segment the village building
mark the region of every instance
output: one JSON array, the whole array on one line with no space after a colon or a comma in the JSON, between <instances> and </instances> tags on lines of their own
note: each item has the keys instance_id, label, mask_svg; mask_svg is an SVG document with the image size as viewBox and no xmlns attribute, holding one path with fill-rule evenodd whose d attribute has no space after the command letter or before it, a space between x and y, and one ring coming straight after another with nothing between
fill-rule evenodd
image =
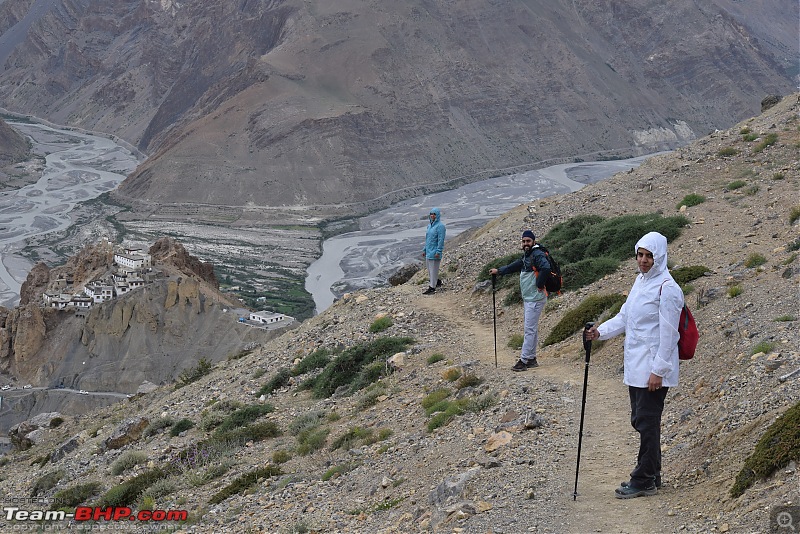
<instances>
[{"instance_id":1,"label":"village building","mask_svg":"<svg viewBox=\"0 0 800 534\"><path fill-rule=\"evenodd\" d=\"M122 252L114 253L114 261L123 271L132 272L147 269L152 266L152 256L141 249L137 248L125 248Z\"/></svg>"},{"instance_id":2,"label":"village building","mask_svg":"<svg viewBox=\"0 0 800 534\"><path fill-rule=\"evenodd\" d=\"M258 312L251 312L249 316L249 321L257 322L266 325L272 324L290 319L286 315L278 313L267 311L260 311Z\"/></svg>"}]
</instances>

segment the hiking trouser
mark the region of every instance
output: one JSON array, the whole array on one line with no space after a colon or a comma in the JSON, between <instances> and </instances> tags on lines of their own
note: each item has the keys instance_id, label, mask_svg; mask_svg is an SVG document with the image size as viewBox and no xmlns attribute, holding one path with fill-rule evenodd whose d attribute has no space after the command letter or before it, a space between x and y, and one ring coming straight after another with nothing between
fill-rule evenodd
<instances>
[{"instance_id":1,"label":"hiking trouser","mask_svg":"<svg viewBox=\"0 0 800 534\"><path fill-rule=\"evenodd\" d=\"M432 289L437 287L439 268L440 270L441 259L428 259L426 260L429 276L429 285Z\"/></svg>"},{"instance_id":2,"label":"hiking trouser","mask_svg":"<svg viewBox=\"0 0 800 534\"><path fill-rule=\"evenodd\" d=\"M520 359L526 363L536 358L538 342L538 327L541 314L546 303L546 299L532 302L524 301L524 336Z\"/></svg>"},{"instance_id":3,"label":"hiking trouser","mask_svg":"<svg viewBox=\"0 0 800 534\"><path fill-rule=\"evenodd\" d=\"M651 487L656 475L661 472L661 457L660 434L661 421L665 398L669 388L663 387L654 391L650 391L646 388L640 388L629 386L629 394L631 405L631 425L640 435L640 445L635 469L631 473L630 483L635 487L642 489Z\"/></svg>"}]
</instances>

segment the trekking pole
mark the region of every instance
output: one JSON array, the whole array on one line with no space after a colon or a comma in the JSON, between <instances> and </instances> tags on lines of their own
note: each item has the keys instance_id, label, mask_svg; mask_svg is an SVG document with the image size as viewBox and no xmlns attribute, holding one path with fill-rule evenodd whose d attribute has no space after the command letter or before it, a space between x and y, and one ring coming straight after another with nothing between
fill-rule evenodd
<instances>
[{"instance_id":1,"label":"trekking pole","mask_svg":"<svg viewBox=\"0 0 800 534\"><path fill-rule=\"evenodd\" d=\"M583 433L583 428L586 398L588 377L591 349L592 342L586 336L588 330L593 327L594 323L592 322L587 322L583 334L583 343L585 351L585 367L582 402L578 446L576 467L575 484L573 496L574 502L577 498L578 477L579 471L580 457Z\"/></svg>"},{"instance_id":2,"label":"trekking pole","mask_svg":"<svg viewBox=\"0 0 800 534\"><path fill-rule=\"evenodd\" d=\"M496 317L496 309L495 294L496 278L496 274L492 274L492 292L493 314L493 319L494 341L494 347L495 365L496 369L498 367L497 346L497 340Z\"/></svg>"}]
</instances>

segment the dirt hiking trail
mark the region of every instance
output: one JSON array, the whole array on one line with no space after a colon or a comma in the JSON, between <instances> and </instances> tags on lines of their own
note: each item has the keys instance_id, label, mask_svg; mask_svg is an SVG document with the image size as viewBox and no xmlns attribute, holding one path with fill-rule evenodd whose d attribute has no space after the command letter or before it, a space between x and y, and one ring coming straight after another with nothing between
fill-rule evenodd
<instances>
[{"instance_id":1,"label":"dirt hiking trail","mask_svg":"<svg viewBox=\"0 0 800 534\"><path fill-rule=\"evenodd\" d=\"M665 486L654 496L623 500L614 498L614 489L627 478L638 450L638 435L630 425L629 398L620 374L615 376L600 366L590 364L580 462L577 500L573 499L582 393L585 365L585 353L580 338L576 336L575 343L567 342L559 346L560 353L550 348L538 349L539 367L520 374L533 376L556 384L571 383L577 393L573 411L557 415L565 420L575 420L574 450L567 453L560 465L559 480L563 480L564 519L573 533L595 532L610 533L665 532L678 531L678 525L673 525L671 509L679 490L669 486L669 468L665 466ZM470 316L462 293L443 290L432 296L419 296L418 308L441 318L441 324L461 333L464 344L460 347L468 356L494 368L495 360L494 328L490 318L488 325ZM522 321L502 312L498 301L497 332L497 373L512 375L511 367L519 357L519 351L508 347L506 330L522 332ZM491 310L491 297L485 297ZM670 409L668 396L665 411Z\"/></svg>"}]
</instances>

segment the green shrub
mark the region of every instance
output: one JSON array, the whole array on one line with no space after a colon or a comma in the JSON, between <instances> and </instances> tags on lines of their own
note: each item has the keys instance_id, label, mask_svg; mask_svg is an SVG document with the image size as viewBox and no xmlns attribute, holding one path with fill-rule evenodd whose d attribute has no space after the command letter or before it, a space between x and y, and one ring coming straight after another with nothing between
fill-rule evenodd
<instances>
[{"instance_id":1,"label":"green shrub","mask_svg":"<svg viewBox=\"0 0 800 534\"><path fill-rule=\"evenodd\" d=\"M778 172L773 174L772 179L777 181L779 180L783 180L785 177L784 173L780 172Z\"/></svg>"},{"instance_id":2,"label":"green shrub","mask_svg":"<svg viewBox=\"0 0 800 534\"><path fill-rule=\"evenodd\" d=\"M738 296L742 294L743 290L742 286L738 284L732 286L728 288L727 293L730 298L733 298Z\"/></svg>"},{"instance_id":3,"label":"green shrub","mask_svg":"<svg viewBox=\"0 0 800 534\"><path fill-rule=\"evenodd\" d=\"M174 424L174 420L169 416L154 418L145 429L143 433L144 437L148 437L156 434L163 429L171 426Z\"/></svg>"},{"instance_id":4,"label":"green shrub","mask_svg":"<svg viewBox=\"0 0 800 534\"><path fill-rule=\"evenodd\" d=\"M435 353L428 357L427 362L428 365L431 365L440 361L445 360L445 356L444 355L439 353Z\"/></svg>"},{"instance_id":5,"label":"green shrub","mask_svg":"<svg viewBox=\"0 0 800 534\"><path fill-rule=\"evenodd\" d=\"M584 259L611 258L618 260L633 258L635 253L634 246L643 235L651 231L657 231L671 241L680 235L681 229L689 223L688 219L681 215L666 218L656 214L647 214L643 215L625 215L608 219L596 217L580 217L582 220L580 224L565 229L561 228L570 222L558 224L540 241L548 247L554 257L560 261L563 275L565 268L570 264ZM582 231L574 235L577 226ZM587 221L597 221L589 225ZM565 283L569 283L565 275Z\"/></svg>"},{"instance_id":6,"label":"green shrub","mask_svg":"<svg viewBox=\"0 0 800 534\"><path fill-rule=\"evenodd\" d=\"M292 457L291 452L286 450L275 450L272 455L272 462L276 464L280 464L288 462Z\"/></svg>"},{"instance_id":7,"label":"green shrub","mask_svg":"<svg viewBox=\"0 0 800 534\"><path fill-rule=\"evenodd\" d=\"M696 265L692 266L689 266L677 268L669 271L675 281L679 286L683 286L691 282L704 276L709 270L706 266L700 265Z\"/></svg>"},{"instance_id":8,"label":"green shrub","mask_svg":"<svg viewBox=\"0 0 800 534\"><path fill-rule=\"evenodd\" d=\"M212 437L212 441L221 442L229 442L233 444L243 444L249 441L257 442L282 435L276 423L272 421L266 421L259 423L251 424L243 427L239 427L228 431L221 431L217 429Z\"/></svg>"},{"instance_id":9,"label":"green shrub","mask_svg":"<svg viewBox=\"0 0 800 534\"><path fill-rule=\"evenodd\" d=\"M321 427L301 431L297 436L298 445L297 450L299 454L304 456L316 451L324 447L328 435L330 431L327 428Z\"/></svg>"},{"instance_id":10,"label":"green shrub","mask_svg":"<svg viewBox=\"0 0 800 534\"><path fill-rule=\"evenodd\" d=\"M159 480L145 490L141 497L144 498L146 497L155 501L176 491L177 490L177 486L172 476L171 478Z\"/></svg>"},{"instance_id":11,"label":"green shrub","mask_svg":"<svg viewBox=\"0 0 800 534\"><path fill-rule=\"evenodd\" d=\"M346 432L335 439L329 447L331 451L339 449L351 450L357 442L366 440L372 437L373 433L372 429L367 429L357 426L350 429Z\"/></svg>"},{"instance_id":12,"label":"green shrub","mask_svg":"<svg viewBox=\"0 0 800 534\"><path fill-rule=\"evenodd\" d=\"M635 244L646 232L657 231L671 241L680 235L681 231L689 222L685 216L663 217L658 214L628 215L607 219L593 215L580 215L553 227L540 241L550 250L553 257L559 260L564 281L564 290L574 290L585 286L617 270L621 260L633 257ZM518 276L498 276L497 289L513 287L512 292L504 298L503 304L511 305L522 301L519 291ZM491 278L490 269L508 264L519 258L522 254L517 252L494 260L484 266L478 276L479 281Z\"/></svg>"},{"instance_id":13,"label":"green shrub","mask_svg":"<svg viewBox=\"0 0 800 534\"><path fill-rule=\"evenodd\" d=\"M316 428L318 426L326 419L326 414L322 411L310 411L294 419L289 425L288 431L292 435L296 436L305 430Z\"/></svg>"},{"instance_id":14,"label":"green shrub","mask_svg":"<svg viewBox=\"0 0 800 534\"><path fill-rule=\"evenodd\" d=\"M319 368L324 368L329 363L330 359L331 351L325 348L321 348L316 350L304 358L293 368L291 372L293 376L298 376Z\"/></svg>"},{"instance_id":15,"label":"green shrub","mask_svg":"<svg viewBox=\"0 0 800 534\"><path fill-rule=\"evenodd\" d=\"M64 420L63 418L59 417L55 417L50 421L49 426L51 428L56 428L62 424L63 424Z\"/></svg>"},{"instance_id":16,"label":"green shrub","mask_svg":"<svg viewBox=\"0 0 800 534\"><path fill-rule=\"evenodd\" d=\"M457 367L452 367L447 369L442 372L442 378L450 382L453 382L460 378L463 372Z\"/></svg>"},{"instance_id":17,"label":"green shrub","mask_svg":"<svg viewBox=\"0 0 800 534\"><path fill-rule=\"evenodd\" d=\"M323 481L327 481L333 478L335 478L353 470L359 464L349 463L341 464L330 468L322 475L321 480Z\"/></svg>"},{"instance_id":18,"label":"green shrub","mask_svg":"<svg viewBox=\"0 0 800 534\"><path fill-rule=\"evenodd\" d=\"M33 498L44 494L48 491L56 486L56 485L63 477L65 473L63 470L56 470L48 473L39 478L33 483L30 496Z\"/></svg>"},{"instance_id":19,"label":"green shrub","mask_svg":"<svg viewBox=\"0 0 800 534\"><path fill-rule=\"evenodd\" d=\"M170 436L175 437L181 433L194 427L195 423L189 419L183 418L174 425L170 430Z\"/></svg>"},{"instance_id":20,"label":"green shrub","mask_svg":"<svg viewBox=\"0 0 800 534\"><path fill-rule=\"evenodd\" d=\"M102 507L116 507L129 506L135 503L144 490L156 482L169 477L170 471L162 468L156 468L144 472L119 485L113 487L106 492L100 500L98 505Z\"/></svg>"},{"instance_id":21,"label":"green shrub","mask_svg":"<svg viewBox=\"0 0 800 534\"><path fill-rule=\"evenodd\" d=\"M778 139L778 135L775 133L770 133L759 143L753 148L753 153L758 153L764 150L768 147L776 143Z\"/></svg>"},{"instance_id":22,"label":"green shrub","mask_svg":"<svg viewBox=\"0 0 800 534\"><path fill-rule=\"evenodd\" d=\"M111 474L117 476L137 465L139 465L147 462L147 454L141 451L132 450L128 450L121 455L111 466Z\"/></svg>"},{"instance_id":23,"label":"green shrub","mask_svg":"<svg viewBox=\"0 0 800 534\"><path fill-rule=\"evenodd\" d=\"M681 202L677 203L676 209L680 209L682 206L686 206L687 208L695 206L705 202L706 198L705 196L697 194L689 194L684 197Z\"/></svg>"},{"instance_id":24,"label":"green shrub","mask_svg":"<svg viewBox=\"0 0 800 534\"><path fill-rule=\"evenodd\" d=\"M378 333L383 331L387 329L393 325L392 318L387 315L377 319L370 325L369 330L372 333Z\"/></svg>"},{"instance_id":25,"label":"green shrub","mask_svg":"<svg viewBox=\"0 0 800 534\"><path fill-rule=\"evenodd\" d=\"M774 319L776 322L792 322L797 320L797 318L793 315L786 314L778 317Z\"/></svg>"},{"instance_id":26,"label":"green shrub","mask_svg":"<svg viewBox=\"0 0 800 534\"><path fill-rule=\"evenodd\" d=\"M740 134L742 135L746 135L750 133L751 133L751 129L748 127L744 127L740 130Z\"/></svg>"},{"instance_id":27,"label":"green shrub","mask_svg":"<svg viewBox=\"0 0 800 534\"><path fill-rule=\"evenodd\" d=\"M495 393L489 392L476 397L468 399L468 402L463 405L464 411L479 413L487 409L497 403L497 397Z\"/></svg>"},{"instance_id":28,"label":"green shrub","mask_svg":"<svg viewBox=\"0 0 800 534\"><path fill-rule=\"evenodd\" d=\"M744 263L745 267L749 268L753 268L762 265L767 261L765 257L758 253L751 253L745 261Z\"/></svg>"},{"instance_id":29,"label":"green shrub","mask_svg":"<svg viewBox=\"0 0 800 534\"><path fill-rule=\"evenodd\" d=\"M274 406L266 403L247 406L239 409L228 415L224 421L219 426L216 431L217 433L225 432L239 428L252 422L265 415L274 411Z\"/></svg>"},{"instance_id":30,"label":"green shrub","mask_svg":"<svg viewBox=\"0 0 800 534\"><path fill-rule=\"evenodd\" d=\"M755 345L751 350L750 354L753 355L760 353L768 354L773 351L775 347L775 343L770 342L766 341L762 341Z\"/></svg>"},{"instance_id":31,"label":"green shrub","mask_svg":"<svg viewBox=\"0 0 800 534\"><path fill-rule=\"evenodd\" d=\"M563 290L574 290L588 285L596 281L609 274L613 273L619 268L620 260L606 256L587 258L562 266ZM630 248L633 249L633 243Z\"/></svg>"},{"instance_id":32,"label":"green shrub","mask_svg":"<svg viewBox=\"0 0 800 534\"><path fill-rule=\"evenodd\" d=\"M180 373L175 389L178 389L194 382L195 382L204 376L210 373L213 368L213 364L205 358L201 358L195 367L186 369Z\"/></svg>"},{"instance_id":33,"label":"green shrub","mask_svg":"<svg viewBox=\"0 0 800 534\"><path fill-rule=\"evenodd\" d=\"M468 403L468 399L461 399L454 402L449 402L445 401L446 406L432 417L427 426L428 431L432 432L437 429L448 424L455 417L464 413L463 406Z\"/></svg>"},{"instance_id":34,"label":"green shrub","mask_svg":"<svg viewBox=\"0 0 800 534\"><path fill-rule=\"evenodd\" d=\"M790 213L789 220L789 224L792 225L799 219L800 219L800 206L796 206L794 207L793 207Z\"/></svg>"},{"instance_id":35,"label":"green shrub","mask_svg":"<svg viewBox=\"0 0 800 534\"><path fill-rule=\"evenodd\" d=\"M445 388L441 388L434 391L429 394L423 398L421 402L422 406L425 410L427 415L429 415L434 412L428 410L437 404L451 395L451 391Z\"/></svg>"},{"instance_id":36,"label":"green shrub","mask_svg":"<svg viewBox=\"0 0 800 534\"><path fill-rule=\"evenodd\" d=\"M587 322L596 322L604 312L617 311L625 301L625 297L618 294L609 294L605 295L593 295L586 298L575 308L567 312L553 329L543 342L543 346L546 346L558 343L582 331Z\"/></svg>"},{"instance_id":37,"label":"green shrub","mask_svg":"<svg viewBox=\"0 0 800 534\"><path fill-rule=\"evenodd\" d=\"M753 452L745 461L743 467L737 476L735 482L730 491L730 495L735 498L740 496L759 478L764 479L793 462L800 461L800 403L797 403L777 419L767 430L756 445Z\"/></svg>"},{"instance_id":38,"label":"green shrub","mask_svg":"<svg viewBox=\"0 0 800 534\"><path fill-rule=\"evenodd\" d=\"M390 371L385 364L386 358L405 349L415 341L408 337L383 337L370 342L357 345L346 350L329 363L313 381L313 397L318 399L330 397L339 387L350 386L351 393L379 378ZM373 362L379 362L377 366L369 367Z\"/></svg>"},{"instance_id":39,"label":"green shrub","mask_svg":"<svg viewBox=\"0 0 800 534\"><path fill-rule=\"evenodd\" d=\"M237 478L224 488L209 499L209 504L214 505L219 504L231 496L242 493L261 481L272 477L279 476L283 474L280 468L275 466L269 466L258 468Z\"/></svg>"},{"instance_id":40,"label":"green shrub","mask_svg":"<svg viewBox=\"0 0 800 534\"><path fill-rule=\"evenodd\" d=\"M521 349L524 341L524 336L521 334L512 334L507 344L508 347L517 350Z\"/></svg>"},{"instance_id":41,"label":"green shrub","mask_svg":"<svg viewBox=\"0 0 800 534\"><path fill-rule=\"evenodd\" d=\"M455 387L460 390L469 387L474 387L480 385L484 380L474 374L468 373L460 377Z\"/></svg>"},{"instance_id":42,"label":"green shrub","mask_svg":"<svg viewBox=\"0 0 800 534\"><path fill-rule=\"evenodd\" d=\"M286 368L281 368L270 380L255 393L255 396L260 397L263 395L268 395L281 388L289 384L289 380L291 376L291 371Z\"/></svg>"},{"instance_id":43,"label":"green shrub","mask_svg":"<svg viewBox=\"0 0 800 534\"><path fill-rule=\"evenodd\" d=\"M758 135L754 133L748 133L742 136L743 140L747 142L751 142L757 139Z\"/></svg>"},{"instance_id":44,"label":"green shrub","mask_svg":"<svg viewBox=\"0 0 800 534\"><path fill-rule=\"evenodd\" d=\"M50 509L68 508L75 507L86 502L91 498L99 494L102 487L100 483L95 481L81 484L56 492L53 497L53 503Z\"/></svg>"},{"instance_id":45,"label":"green shrub","mask_svg":"<svg viewBox=\"0 0 800 534\"><path fill-rule=\"evenodd\" d=\"M733 156L737 154L739 152L733 147L727 147L720 149L717 153L718 155L722 157Z\"/></svg>"},{"instance_id":46,"label":"green shrub","mask_svg":"<svg viewBox=\"0 0 800 534\"><path fill-rule=\"evenodd\" d=\"M743 187L748 183L742 180L735 180L727 185L727 189L731 190L735 190L739 189Z\"/></svg>"}]
</instances>

